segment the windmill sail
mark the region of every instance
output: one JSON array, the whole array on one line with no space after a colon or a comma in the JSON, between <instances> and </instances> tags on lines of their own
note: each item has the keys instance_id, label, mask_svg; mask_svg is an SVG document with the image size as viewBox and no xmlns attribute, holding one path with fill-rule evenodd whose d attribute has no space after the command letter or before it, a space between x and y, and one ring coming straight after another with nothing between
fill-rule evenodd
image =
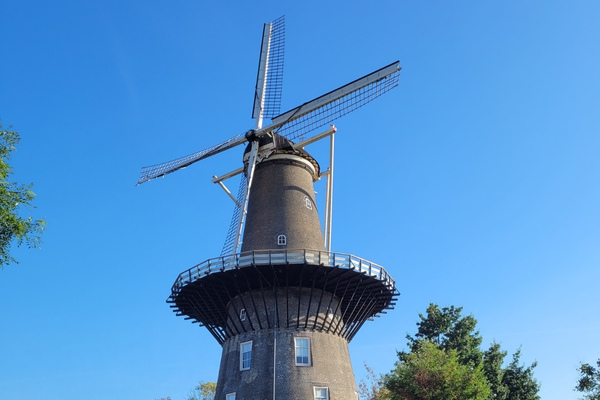
<instances>
[{"instance_id":1,"label":"windmill sail","mask_svg":"<svg viewBox=\"0 0 600 400\"><path fill-rule=\"evenodd\" d=\"M262 120L263 117L270 118L280 113L280 109L283 80L284 52L285 44L285 15L265 25L263 31L263 38L261 47L255 92L252 118ZM262 121L256 127L261 128Z\"/></svg>"},{"instance_id":2,"label":"windmill sail","mask_svg":"<svg viewBox=\"0 0 600 400\"><path fill-rule=\"evenodd\" d=\"M400 68L398 60L389 65L315 99L305 103L274 118L271 124L252 133L258 137L271 132L275 132L291 140L301 137L312 131L330 123L339 118L359 108L392 89L398 85ZM245 134L240 134L217 145L175 160L142 168L139 179L138 185L155 178L161 177L198 161L234 147L247 141Z\"/></svg>"},{"instance_id":3,"label":"windmill sail","mask_svg":"<svg viewBox=\"0 0 600 400\"><path fill-rule=\"evenodd\" d=\"M139 185L150 180L161 177L186 167L198 161L209 157L245 142L245 134L240 134L219 144L180 158L159 164L143 167L141 171L137 185Z\"/></svg>"},{"instance_id":4,"label":"windmill sail","mask_svg":"<svg viewBox=\"0 0 600 400\"><path fill-rule=\"evenodd\" d=\"M285 35L285 15L264 26L262 43L259 64L252 117L257 119L257 129L262 128L262 117L270 118L280 113L280 109L283 77ZM243 143L246 141L243 133L217 145L183 157L163 163L142 168L137 185L159 177L163 177L168 174L188 166L196 162Z\"/></svg>"},{"instance_id":5,"label":"windmill sail","mask_svg":"<svg viewBox=\"0 0 600 400\"><path fill-rule=\"evenodd\" d=\"M252 117L256 119L255 130L261 130L264 117L271 117L279 113L283 78L285 20L283 16L264 26L255 91L253 111ZM258 142L252 142L249 160L246 170L241 179L237 202L232 218L226 240L222 250L222 255L236 253L240 243L243 230L254 169L257 158L258 148Z\"/></svg>"},{"instance_id":6,"label":"windmill sail","mask_svg":"<svg viewBox=\"0 0 600 400\"><path fill-rule=\"evenodd\" d=\"M229 255L235 253L237 249L235 248L238 241L239 234L238 230L240 222L241 214L241 208L236 204L234 207L234 209L230 224L223 247L221 252L221 256ZM240 174L240 183L238 191L237 199L237 203L241 205L244 200L247 186L247 180L245 174Z\"/></svg>"},{"instance_id":7,"label":"windmill sail","mask_svg":"<svg viewBox=\"0 0 600 400\"><path fill-rule=\"evenodd\" d=\"M310 132L326 125L366 104L397 86L399 81L399 73L401 69L398 61L389 65L302 105L280 115L274 118L271 126L264 129L272 129L281 135L291 140L301 137Z\"/></svg>"}]
</instances>

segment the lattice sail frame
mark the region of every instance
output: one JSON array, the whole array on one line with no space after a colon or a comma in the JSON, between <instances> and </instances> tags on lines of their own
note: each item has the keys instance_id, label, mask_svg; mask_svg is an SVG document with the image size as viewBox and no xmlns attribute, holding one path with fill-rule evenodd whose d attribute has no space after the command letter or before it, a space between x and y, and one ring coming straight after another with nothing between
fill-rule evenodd
<instances>
[{"instance_id":1,"label":"lattice sail frame","mask_svg":"<svg viewBox=\"0 0 600 400\"><path fill-rule=\"evenodd\" d=\"M291 140L301 137L314 130L324 126L364 105L392 89L398 85L400 68L398 60L389 65L346 85L273 118L272 123L257 131L250 131L255 138L271 132L275 132ZM181 158L164 163L142 168L138 184L166 175L191 164L241 144L247 142L247 133L240 134L217 145Z\"/></svg>"},{"instance_id":2,"label":"lattice sail frame","mask_svg":"<svg viewBox=\"0 0 600 400\"><path fill-rule=\"evenodd\" d=\"M223 247L221 252L221 256L231 255L231 254L235 253L234 248L236 245L236 240L238 236L238 229L242 211L238 204L242 204L246 192L247 184L248 183L245 174L241 173L240 176L240 183L238 191L237 200L237 204L235 205L230 224Z\"/></svg>"},{"instance_id":3,"label":"lattice sail frame","mask_svg":"<svg viewBox=\"0 0 600 400\"><path fill-rule=\"evenodd\" d=\"M183 157L159 164L143 167L141 171L137 185L159 177L163 177L168 174L188 166L196 162L209 157L215 154L233 147L237 146L244 137L245 133L242 133L219 144Z\"/></svg>"},{"instance_id":4,"label":"lattice sail frame","mask_svg":"<svg viewBox=\"0 0 600 400\"><path fill-rule=\"evenodd\" d=\"M257 73L257 82L255 90L254 102L252 118L259 118L260 116L270 118L280 113L281 100L283 84L283 79L285 44L285 15L265 25L265 30L269 29L269 32L263 32L263 43L261 48L261 57L259 60L259 69ZM263 55L265 51L266 75L264 82L261 82L261 68L263 61ZM265 85L263 95L260 88L263 84ZM267 45L267 49L262 47ZM262 104L262 114L261 111L261 102Z\"/></svg>"},{"instance_id":5,"label":"lattice sail frame","mask_svg":"<svg viewBox=\"0 0 600 400\"><path fill-rule=\"evenodd\" d=\"M380 80L368 84L340 97L331 96L336 92L344 88L353 86L354 82L318 98L312 101L325 99L329 96L334 98L330 101L325 103L318 108L301 115L296 114L302 112L302 106L274 118L273 121L275 123L290 114L289 120L276 129L275 132L291 140L299 138L303 138L306 134L329 124L335 120L361 107L397 86L399 82L399 69L390 75L384 77ZM382 69L395 65L395 63Z\"/></svg>"}]
</instances>

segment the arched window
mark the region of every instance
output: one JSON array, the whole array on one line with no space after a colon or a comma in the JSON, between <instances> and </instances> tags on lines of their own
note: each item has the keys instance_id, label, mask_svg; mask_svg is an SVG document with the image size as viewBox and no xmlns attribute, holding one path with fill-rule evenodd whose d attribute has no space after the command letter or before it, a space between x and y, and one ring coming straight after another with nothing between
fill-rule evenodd
<instances>
[{"instance_id":1,"label":"arched window","mask_svg":"<svg viewBox=\"0 0 600 400\"><path fill-rule=\"evenodd\" d=\"M312 210L313 208L312 201L307 197L305 197L305 204L308 209Z\"/></svg>"},{"instance_id":2,"label":"arched window","mask_svg":"<svg viewBox=\"0 0 600 400\"><path fill-rule=\"evenodd\" d=\"M280 246L286 245L287 244L287 240L285 235L279 235L277 238L277 244Z\"/></svg>"}]
</instances>

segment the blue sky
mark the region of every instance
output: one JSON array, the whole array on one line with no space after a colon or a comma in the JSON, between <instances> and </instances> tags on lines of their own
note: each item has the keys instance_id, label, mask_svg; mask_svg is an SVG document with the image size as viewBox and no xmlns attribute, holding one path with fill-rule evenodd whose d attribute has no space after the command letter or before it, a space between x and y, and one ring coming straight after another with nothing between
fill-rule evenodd
<instances>
[{"instance_id":1,"label":"blue sky","mask_svg":"<svg viewBox=\"0 0 600 400\"><path fill-rule=\"evenodd\" d=\"M20 264L0 270L0 400L46 399L182 399L198 380L216 380L221 348L206 330L174 316L165 302L177 273L220 253L234 203L210 179L240 166L240 148L136 188L139 168L203 149L253 127L251 111L262 24L286 14L286 55L282 110L288 109L399 59L403 68L398 88L337 122L334 202L333 251L355 254L384 266L395 278L401 295L395 310L365 325L349 346L357 378L364 376L364 361L381 374L389 370L428 303L461 306L476 317L485 346L495 339L510 354L522 346L524 363L539 362L534 374L541 382L543 400L575 399L576 366L600 358L600 290L600 187L599 183L600 117L600 3L593 0L559 1L460 1L298 2L104 1L100 2L4 0L0 5L0 55L0 119L20 132L22 141L12 161L17 181L35 183L37 215L49 222L41 250L14 249ZM318 143L309 150L322 159L327 149Z\"/></svg>"}]
</instances>

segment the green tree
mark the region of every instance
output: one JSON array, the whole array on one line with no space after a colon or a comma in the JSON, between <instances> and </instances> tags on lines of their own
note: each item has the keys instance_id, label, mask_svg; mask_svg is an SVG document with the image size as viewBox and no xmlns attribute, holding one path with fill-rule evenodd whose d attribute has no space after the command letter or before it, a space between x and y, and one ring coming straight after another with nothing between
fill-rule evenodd
<instances>
[{"instance_id":1,"label":"green tree","mask_svg":"<svg viewBox=\"0 0 600 400\"><path fill-rule=\"evenodd\" d=\"M406 354L397 362L394 370L385 377L384 386L389 391L389 400L485 400L491 393L481 365L474 368L459 361L459 353L455 350L441 350L438 345L427 340L420 340L411 352Z\"/></svg>"},{"instance_id":2,"label":"green tree","mask_svg":"<svg viewBox=\"0 0 600 400\"><path fill-rule=\"evenodd\" d=\"M458 354L459 360L464 364L469 364L473 366L479 365L482 359L482 353L479 348L482 340L475 328L477 323L476 319L471 315L464 317L461 315L462 307L457 307L451 306L440 309L438 305L434 304L430 304L426 311L426 315L419 314L420 321L417 322L418 330L414 337L407 335L408 345L411 351L417 348L420 342L426 340L436 344L443 350L455 350Z\"/></svg>"},{"instance_id":3,"label":"green tree","mask_svg":"<svg viewBox=\"0 0 600 400\"><path fill-rule=\"evenodd\" d=\"M195 387L188 395L187 400L213 400L215 395L217 383L213 382L207 382L201 381L198 386Z\"/></svg>"},{"instance_id":4,"label":"green tree","mask_svg":"<svg viewBox=\"0 0 600 400\"><path fill-rule=\"evenodd\" d=\"M537 361L527 367L520 364L520 359L521 351L520 349L513 355L513 359L504 371L502 382L508 392L506 400L539 400L540 398L538 394L540 386L536 379L533 378L533 371L537 364Z\"/></svg>"},{"instance_id":5,"label":"green tree","mask_svg":"<svg viewBox=\"0 0 600 400\"><path fill-rule=\"evenodd\" d=\"M501 350L499 344L493 342L488 350L483 353L483 370L491 390L489 400L506 400L508 395L509 390L503 382L503 379L505 371L502 367L507 352Z\"/></svg>"},{"instance_id":6,"label":"green tree","mask_svg":"<svg viewBox=\"0 0 600 400\"><path fill-rule=\"evenodd\" d=\"M12 244L20 245L26 243L28 247L39 247L41 234L45 227L45 221L40 219L34 219L30 216L23 217L19 211L23 208L28 212L35 207L31 204L36 194L31 190L34 184L21 184L7 181L14 169L8 163L20 140L19 134L14 131L3 129L0 122L0 268L11 263L18 263L10 254Z\"/></svg>"},{"instance_id":7,"label":"green tree","mask_svg":"<svg viewBox=\"0 0 600 400\"><path fill-rule=\"evenodd\" d=\"M482 352L480 348L482 340L476 328L477 321L472 315L466 316L461 316L462 308L453 306L441 308L435 304L430 304L426 311L426 315L419 314L420 320L417 324L417 333L413 336L407 334L409 352L398 352L400 362L406 362L412 354L419 350L423 343L430 343L436 346L438 350L448 353L454 352L460 365L475 370L481 369L490 390L487 399L492 400L538 400L539 384L533 376L533 371L537 363L526 366L520 364L521 350L516 352L511 363L504 367L504 360L507 353L501 350L500 345L494 342L487 351Z\"/></svg>"},{"instance_id":8,"label":"green tree","mask_svg":"<svg viewBox=\"0 0 600 400\"><path fill-rule=\"evenodd\" d=\"M575 390L584 393L583 400L600 400L600 359L597 360L597 368L587 363L581 363L577 369L580 374Z\"/></svg>"}]
</instances>

